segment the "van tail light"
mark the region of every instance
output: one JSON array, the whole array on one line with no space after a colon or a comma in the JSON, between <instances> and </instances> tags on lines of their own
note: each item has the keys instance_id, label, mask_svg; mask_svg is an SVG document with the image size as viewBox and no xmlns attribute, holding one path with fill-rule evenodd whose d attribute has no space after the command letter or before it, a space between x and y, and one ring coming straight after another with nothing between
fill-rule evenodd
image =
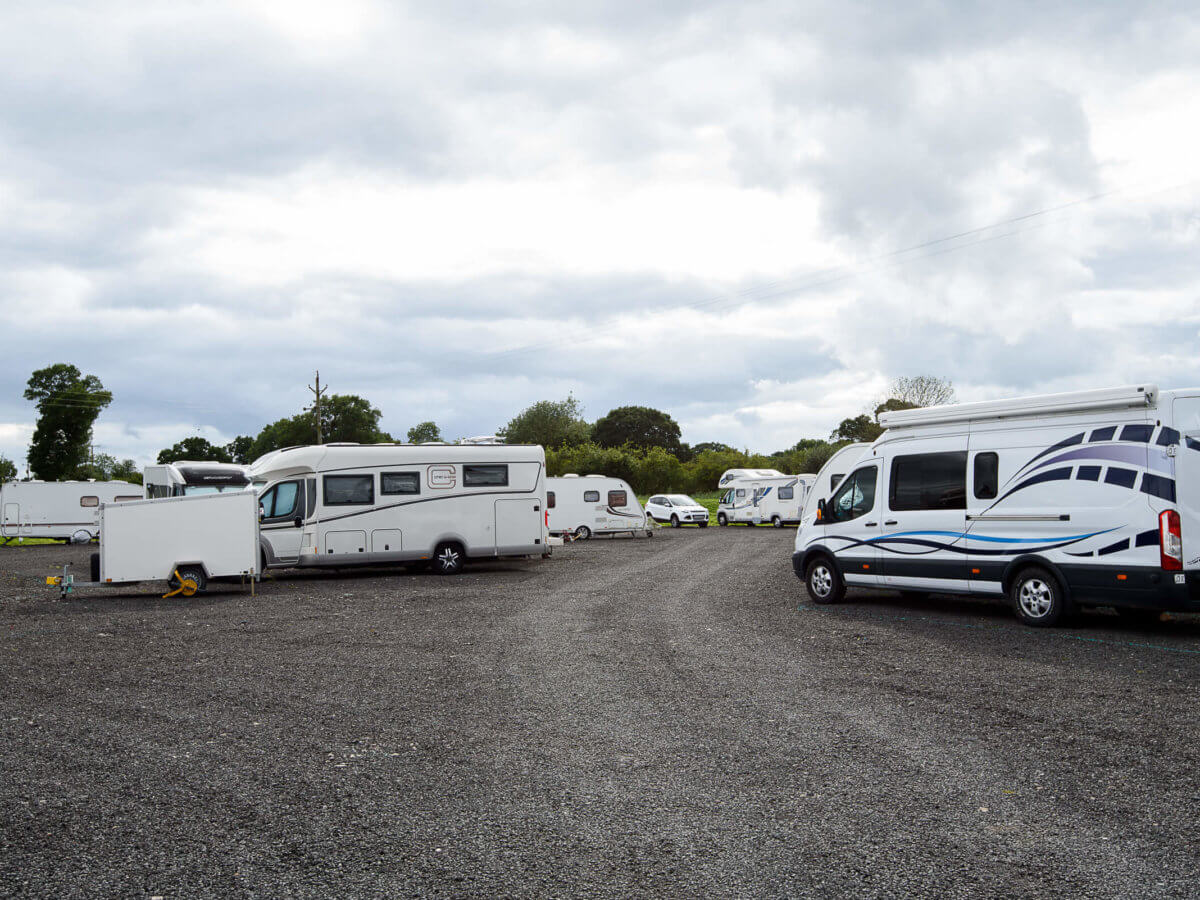
<instances>
[{"instance_id":1,"label":"van tail light","mask_svg":"<svg viewBox=\"0 0 1200 900\"><path fill-rule=\"evenodd\" d=\"M1160 544L1161 566L1163 570L1182 570L1182 560L1181 519L1176 509L1164 510L1160 515Z\"/></svg>"}]
</instances>

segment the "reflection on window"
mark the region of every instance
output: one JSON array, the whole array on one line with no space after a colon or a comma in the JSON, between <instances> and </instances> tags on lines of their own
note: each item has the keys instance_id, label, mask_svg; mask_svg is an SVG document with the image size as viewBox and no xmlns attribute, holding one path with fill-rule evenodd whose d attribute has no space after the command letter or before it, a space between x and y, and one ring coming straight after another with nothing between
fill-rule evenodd
<instances>
[{"instance_id":1,"label":"reflection on window","mask_svg":"<svg viewBox=\"0 0 1200 900\"><path fill-rule=\"evenodd\" d=\"M599 502L600 495L598 491L586 491L583 496L584 502L591 503L595 503Z\"/></svg>"},{"instance_id":2,"label":"reflection on window","mask_svg":"<svg viewBox=\"0 0 1200 900\"><path fill-rule=\"evenodd\" d=\"M388 495L413 494L420 494L420 476L418 472L382 472L381 477L381 494Z\"/></svg>"},{"instance_id":3,"label":"reflection on window","mask_svg":"<svg viewBox=\"0 0 1200 900\"><path fill-rule=\"evenodd\" d=\"M628 501L627 492L623 490L608 491L608 506L618 508L626 506Z\"/></svg>"},{"instance_id":4,"label":"reflection on window","mask_svg":"<svg viewBox=\"0 0 1200 900\"><path fill-rule=\"evenodd\" d=\"M324 475L324 501L326 505L371 505L374 501L374 475Z\"/></svg>"},{"instance_id":5,"label":"reflection on window","mask_svg":"<svg viewBox=\"0 0 1200 900\"><path fill-rule=\"evenodd\" d=\"M463 484L468 487L475 486L508 486L508 465L463 465Z\"/></svg>"}]
</instances>

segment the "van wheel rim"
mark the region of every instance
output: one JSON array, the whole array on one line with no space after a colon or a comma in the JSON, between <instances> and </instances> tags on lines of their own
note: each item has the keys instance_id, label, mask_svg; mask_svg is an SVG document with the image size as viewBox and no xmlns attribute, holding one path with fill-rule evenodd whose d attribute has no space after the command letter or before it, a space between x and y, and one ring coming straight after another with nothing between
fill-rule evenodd
<instances>
[{"instance_id":1,"label":"van wheel rim","mask_svg":"<svg viewBox=\"0 0 1200 900\"><path fill-rule=\"evenodd\" d=\"M1042 618L1049 612L1053 603L1053 593L1049 585L1041 579L1032 578L1022 583L1018 597L1019 603L1024 613L1032 618Z\"/></svg>"},{"instance_id":2,"label":"van wheel rim","mask_svg":"<svg viewBox=\"0 0 1200 900\"><path fill-rule=\"evenodd\" d=\"M439 560L443 568L447 570L451 569L457 566L459 559L459 554L452 548L445 548L439 556Z\"/></svg>"},{"instance_id":3,"label":"van wheel rim","mask_svg":"<svg viewBox=\"0 0 1200 900\"><path fill-rule=\"evenodd\" d=\"M810 584L817 596L822 597L828 597L832 591L833 585L833 578L832 573L825 565L819 565L814 568L810 578Z\"/></svg>"}]
</instances>

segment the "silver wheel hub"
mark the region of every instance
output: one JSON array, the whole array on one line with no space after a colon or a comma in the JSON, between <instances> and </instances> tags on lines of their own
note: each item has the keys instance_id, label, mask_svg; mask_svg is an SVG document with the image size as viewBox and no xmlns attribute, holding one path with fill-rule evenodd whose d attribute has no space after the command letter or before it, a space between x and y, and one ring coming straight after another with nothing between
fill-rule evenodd
<instances>
[{"instance_id":1,"label":"silver wheel hub","mask_svg":"<svg viewBox=\"0 0 1200 900\"><path fill-rule=\"evenodd\" d=\"M817 596L826 597L831 594L833 587L833 577L831 572L825 565L820 565L815 567L810 577L810 584Z\"/></svg>"},{"instance_id":2,"label":"silver wheel hub","mask_svg":"<svg viewBox=\"0 0 1200 900\"><path fill-rule=\"evenodd\" d=\"M1043 579L1031 578L1021 583L1018 595L1018 601L1023 612L1031 618L1042 618L1050 611L1053 601L1053 590Z\"/></svg>"},{"instance_id":3,"label":"silver wheel hub","mask_svg":"<svg viewBox=\"0 0 1200 900\"><path fill-rule=\"evenodd\" d=\"M453 548L446 548L439 556L439 560L443 568L448 569L455 567L458 563L459 555Z\"/></svg>"}]
</instances>

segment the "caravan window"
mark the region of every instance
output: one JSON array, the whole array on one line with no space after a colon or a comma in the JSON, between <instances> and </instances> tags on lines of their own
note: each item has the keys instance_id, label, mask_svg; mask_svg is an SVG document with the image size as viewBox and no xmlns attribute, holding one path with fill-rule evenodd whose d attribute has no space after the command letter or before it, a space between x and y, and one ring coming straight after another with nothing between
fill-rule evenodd
<instances>
[{"instance_id":1,"label":"caravan window","mask_svg":"<svg viewBox=\"0 0 1200 900\"><path fill-rule=\"evenodd\" d=\"M891 510L901 511L966 508L966 451L897 456L892 463L889 505Z\"/></svg>"},{"instance_id":2,"label":"caravan window","mask_svg":"<svg viewBox=\"0 0 1200 900\"><path fill-rule=\"evenodd\" d=\"M416 472L382 472L381 477L380 492L384 495L419 494L420 490L420 474Z\"/></svg>"},{"instance_id":3,"label":"caravan window","mask_svg":"<svg viewBox=\"0 0 1200 900\"><path fill-rule=\"evenodd\" d=\"M326 506L341 505L369 505L374 503L374 475L324 475L324 502Z\"/></svg>"},{"instance_id":4,"label":"caravan window","mask_svg":"<svg viewBox=\"0 0 1200 900\"><path fill-rule=\"evenodd\" d=\"M608 506L618 508L626 506L628 501L627 492L623 490L614 490L608 492Z\"/></svg>"},{"instance_id":5,"label":"caravan window","mask_svg":"<svg viewBox=\"0 0 1200 900\"><path fill-rule=\"evenodd\" d=\"M746 496L746 489L736 489L736 495L738 498L742 498Z\"/></svg>"},{"instance_id":6,"label":"caravan window","mask_svg":"<svg viewBox=\"0 0 1200 900\"><path fill-rule=\"evenodd\" d=\"M125 502L139 500L144 499L138 495L122 495L120 496L116 496L114 502Z\"/></svg>"},{"instance_id":7,"label":"caravan window","mask_svg":"<svg viewBox=\"0 0 1200 900\"><path fill-rule=\"evenodd\" d=\"M974 461L974 496L979 499L994 499L998 493L998 455L994 452L984 452L976 455Z\"/></svg>"},{"instance_id":8,"label":"caravan window","mask_svg":"<svg viewBox=\"0 0 1200 900\"><path fill-rule=\"evenodd\" d=\"M552 509L556 507L556 497L554 491L547 491L547 509Z\"/></svg>"},{"instance_id":9,"label":"caravan window","mask_svg":"<svg viewBox=\"0 0 1200 900\"><path fill-rule=\"evenodd\" d=\"M98 496L84 496L80 498L80 507L97 507L99 504L99 500Z\"/></svg>"},{"instance_id":10,"label":"caravan window","mask_svg":"<svg viewBox=\"0 0 1200 900\"><path fill-rule=\"evenodd\" d=\"M790 500L794 499L794 487L780 487L778 491L778 499L783 500Z\"/></svg>"},{"instance_id":11,"label":"caravan window","mask_svg":"<svg viewBox=\"0 0 1200 900\"><path fill-rule=\"evenodd\" d=\"M583 501L589 503L598 503L600 496L598 491L586 491L583 496Z\"/></svg>"},{"instance_id":12,"label":"caravan window","mask_svg":"<svg viewBox=\"0 0 1200 900\"><path fill-rule=\"evenodd\" d=\"M463 483L465 487L480 486L508 486L508 465L463 465Z\"/></svg>"}]
</instances>

